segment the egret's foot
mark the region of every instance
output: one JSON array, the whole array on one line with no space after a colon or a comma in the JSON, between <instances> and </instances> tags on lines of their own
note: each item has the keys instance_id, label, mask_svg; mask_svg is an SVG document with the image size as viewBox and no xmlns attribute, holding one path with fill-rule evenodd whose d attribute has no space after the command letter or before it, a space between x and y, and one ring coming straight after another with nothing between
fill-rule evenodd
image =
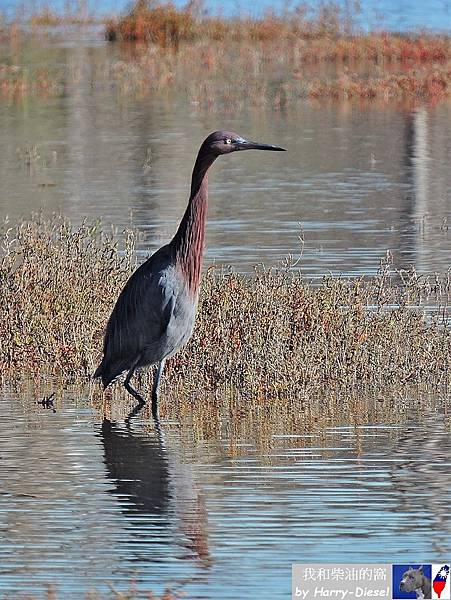
<instances>
[{"instance_id":1,"label":"egret's foot","mask_svg":"<svg viewBox=\"0 0 451 600\"><path fill-rule=\"evenodd\" d=\"M143 409L146 404L146 402L141 402L136 405L128 415L124 421L127 426L129 426L132 419L139 415L140 413Z\"/></svg>"}]
</instances>

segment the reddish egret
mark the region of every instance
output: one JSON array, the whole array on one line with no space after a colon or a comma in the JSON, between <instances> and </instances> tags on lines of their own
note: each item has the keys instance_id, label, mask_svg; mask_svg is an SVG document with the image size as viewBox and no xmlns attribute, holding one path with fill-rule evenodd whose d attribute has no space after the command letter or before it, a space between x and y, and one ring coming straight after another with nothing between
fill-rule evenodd
<instances>
[{"instance_id":1,"label":"reddish egret","mask_svg":"<svg viewBox=\"0 0 451 600\"><path fill-rule=\"evenodd\" d=\"M102 377L104 389L121 374L127 372L124 382L125 389L138 401L141 407L146 401L129 383L136 369L150 365L158 365L155 372L152 393L152 415L158 420L158 390L166 359L187 343L193 331L201 274L208 189L208 171L218 156L242 150L259 150L284 151L281 147L248 141L235 133L226 131L216 131L208 136L201 145L192 174L191 191L187 208L174 237L169 244L162 247L137 269L128 280L118 299L107 324L104 340L102 360L93 377Z\"/></svg>"}]
</instances>

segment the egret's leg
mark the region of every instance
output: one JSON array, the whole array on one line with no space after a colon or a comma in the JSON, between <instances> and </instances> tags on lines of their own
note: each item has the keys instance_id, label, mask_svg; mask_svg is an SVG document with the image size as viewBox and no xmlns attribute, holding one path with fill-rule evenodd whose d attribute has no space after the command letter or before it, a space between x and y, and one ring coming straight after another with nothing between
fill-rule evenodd
<instances>
[{"instance_id":1,"label":"egret's leg","mask_svg":"<svg viewBox=\"0 0 451 600\"><path fill-rule=\"evenodd\" d=\"M154 374L154 379L152 393L152 414L155 419L158 419L158 394L159 386L162 374L164 369L165 363L165 358L159 364L157 369Z\"/></svg>"},{"instance_id":2,"label":"egret's leg","mask_svg":"<svg viewBox=\"0 0 451 600\"><path fill-rule=\"evenodd\" d=\"M140 406L144 405L146 403L142 396L134 389L130 383L130 381L135 371L137 363L138 363L139 359L138 359L129 371L124 382L124 386L127 391L139 402Z\"/></svg>"}]
</instances>

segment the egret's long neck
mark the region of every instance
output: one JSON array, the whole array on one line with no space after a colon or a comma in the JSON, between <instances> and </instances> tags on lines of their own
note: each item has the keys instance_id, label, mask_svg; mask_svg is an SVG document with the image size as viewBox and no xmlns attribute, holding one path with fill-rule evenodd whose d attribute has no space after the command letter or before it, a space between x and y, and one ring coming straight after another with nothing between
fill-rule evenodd
<instances>
[{"instance_id":1,"label":"egret's long neck","mask_svg":"<svg viewBox=\"0 0 451 600\"><path fill-rule=\"evenodd\" d=\"M175 256L176 264L180 269L190 291L193 295L197 294L199 288L203 255L206 217L208 201L208 171L215 159L215 155L203 153L201 148L192 173L191 192L187 208L176 233L171 243Z\"/></svg>"}]
</instances>

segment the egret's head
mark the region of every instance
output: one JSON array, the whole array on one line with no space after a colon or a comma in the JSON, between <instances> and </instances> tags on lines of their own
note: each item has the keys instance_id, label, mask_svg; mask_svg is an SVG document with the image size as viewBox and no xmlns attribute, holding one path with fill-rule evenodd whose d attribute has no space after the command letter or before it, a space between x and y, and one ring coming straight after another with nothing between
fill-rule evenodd
<instances>
[{"instance_id":1,"label":"egret's head","mask_svg":"<svg viewBox=\"0 0 451 600\"><path fill-rule=\"evenodd\" d=\"M231 131L220 130L212 133L206 138L202 145L202 151L215 154L218 156L236 151L253 149L258 150L281 151L285 151L285 149L274 145L264 144L258 142L250 141Z\"/></svg>"}]
</instances>

